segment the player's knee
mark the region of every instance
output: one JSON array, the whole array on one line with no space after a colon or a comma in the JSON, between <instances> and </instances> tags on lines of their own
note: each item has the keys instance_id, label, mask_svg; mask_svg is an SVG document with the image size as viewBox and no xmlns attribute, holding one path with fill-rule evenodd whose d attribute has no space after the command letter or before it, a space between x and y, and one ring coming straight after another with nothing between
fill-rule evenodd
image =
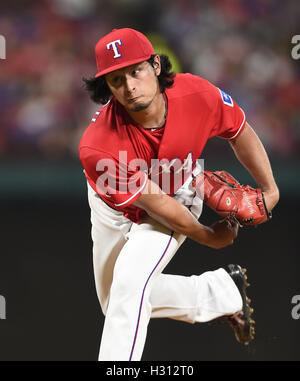
<instances>
[{"instance_id":1,"label":"player's knee","mask_svg":"<svg viewBox=\"0 0 300 381\"><path fill-rule=\"evenodd\" d=\"M131 296L129 295L135 294L140 289L142 290L144 286L142 281L130 273L126 274L122 273L122 277L114 277L114 278L111 289L110 297L112 297L116 296L119 298L126 297L124 298Z\"/></svg>"}]
</instances>

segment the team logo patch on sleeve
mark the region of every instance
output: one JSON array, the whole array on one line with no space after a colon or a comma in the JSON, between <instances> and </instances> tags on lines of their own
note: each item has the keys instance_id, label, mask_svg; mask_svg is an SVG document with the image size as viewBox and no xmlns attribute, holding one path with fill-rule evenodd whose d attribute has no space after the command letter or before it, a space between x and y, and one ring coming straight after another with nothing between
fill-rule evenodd
<instances>
[{"instance_id":1,"label":"team logo patch on sleeve","mask_svg":"<svg viewBox=\"0 0 300 381\"><path fill-rule=\"evenodd\" d=\"M233 107L233 101L230 95L229 95L220 89L219 89L223 103L229 106Z\"/></svg>"}]
</instances>

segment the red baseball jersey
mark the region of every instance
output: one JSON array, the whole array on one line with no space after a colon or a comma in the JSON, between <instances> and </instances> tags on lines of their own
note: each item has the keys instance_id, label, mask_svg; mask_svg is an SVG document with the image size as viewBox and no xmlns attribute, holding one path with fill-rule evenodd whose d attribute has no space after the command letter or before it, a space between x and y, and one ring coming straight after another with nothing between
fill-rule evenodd
<instances>
[{"instance_id":1,"label":"red baseball jersey","mask_svg":"<svg viewBox=\"0 0 300 381\"><path fill-rule=\"evenodd\" d=\"M165 90L164 94L167 105L167 114L165 126L155 129L146 129L134 122L124 108L114 97L97 111L82 137L79 147L79 154L87 180L91 186L108 205L115 209L123 212L125 216L135 222L139 222L140 218L145 212L132 204L141 194L149 178L159 184L164 192L172 196L183 183L194 167L197 159L199 158L208 139L217 136L230 140L236 138L241 132L245 125L245 114L230 96L203 78L189 74L176 74L173 87ZM169 176L166 182L164 175Z\"/></svg>"}]
</instances>

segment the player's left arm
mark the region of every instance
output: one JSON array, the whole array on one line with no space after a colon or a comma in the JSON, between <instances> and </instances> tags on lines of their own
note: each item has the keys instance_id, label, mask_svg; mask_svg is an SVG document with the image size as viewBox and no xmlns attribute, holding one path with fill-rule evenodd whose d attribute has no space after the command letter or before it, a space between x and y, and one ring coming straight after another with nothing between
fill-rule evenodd
<instances>
[{"instance_id":1,"label":"player's left arm","mask_svg":"<svg viewBox=\"0 0 300 381\"><path fill-rule=\"evenodd\" d=\"M234 140L228 140L236 156L241 163L249 172L263 192L267 209L271 211L275 206L279 200L279 191L275 181L269 159L265 149L261 141L255 132L247 122L246 125L241 133Z\"/></svg>"}]
</instances>

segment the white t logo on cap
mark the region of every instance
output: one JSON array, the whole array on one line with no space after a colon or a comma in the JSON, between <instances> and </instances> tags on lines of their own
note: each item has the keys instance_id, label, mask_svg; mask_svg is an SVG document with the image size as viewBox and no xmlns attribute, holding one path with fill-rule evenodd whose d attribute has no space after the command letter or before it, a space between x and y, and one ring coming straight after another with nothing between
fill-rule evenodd
<instances>
[{"instance_id":1,"label":"white t logo on cap","mask_svg":"<svg viewBox=\"0 0 300 381\"><path fill-rule=\"evenodd\" d=\"M121 46L123 45L121 40L116 40L107 44L107 49L110 50L112 46L115 56L114 54L114 58L120 58L121 56L120 52L118 51L117 44Z\"/></svg>"}]
</instances>

